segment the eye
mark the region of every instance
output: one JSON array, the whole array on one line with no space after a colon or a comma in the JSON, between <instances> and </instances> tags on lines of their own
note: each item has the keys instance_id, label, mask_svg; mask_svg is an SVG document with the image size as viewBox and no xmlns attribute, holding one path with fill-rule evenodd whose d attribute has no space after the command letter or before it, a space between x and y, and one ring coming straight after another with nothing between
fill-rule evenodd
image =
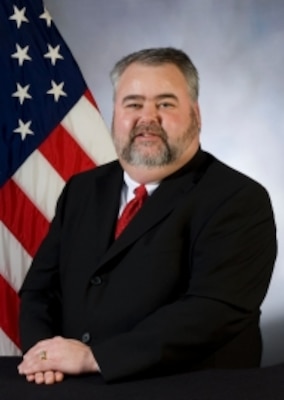
<instances>
[{"instance_id":1,"label":"eye","mask_svg":"<svg viewBox=\"0 0 284 400\"><path fill-rule=\"evenodd\" d=\"M142 106L142 104L135 102L130 102L132 103L127 103L125 106L126 108L131 109L140 109Z\"/></svg>"},{"instance_id":2,"label":"eye","mask_svg":"<svg viewBox=\"0 0 284 400\"><path fill-rule=\"evenodd\" d=\"M158 103L158 108L163 109L167 109L176 107L174 106L176 105L172 102L168 101L165 101Z\"/></svg>"}]
</instances>

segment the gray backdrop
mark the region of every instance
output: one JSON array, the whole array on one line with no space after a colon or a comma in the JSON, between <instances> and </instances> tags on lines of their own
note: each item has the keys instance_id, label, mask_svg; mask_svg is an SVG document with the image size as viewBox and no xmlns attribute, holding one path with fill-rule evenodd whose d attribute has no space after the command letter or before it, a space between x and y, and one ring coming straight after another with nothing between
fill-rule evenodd
<instances>
[{"instance_id":1,"label":"gray backdrop","mask_svg":"<svg viewBox=\"0 0 284 400\"><path fill-rule=\"evenodd\" d=\"M110 128L112 108L112 94L108 74L114 62L125 54L144 47L163 46L175 46L183 49L188 53L199 70L201 78L201 91L200 102L203 119L202 146L227 163L261 182L268 190L272 198L278 229L279 252L275 271L268 294L263 306L262 323L264 342L263 366L284 361L284 316L283 312L284 298L283 248L284 240L284 192L283 181L284 159L283 154L284 138L283 134L284 122L284 0L95 0L46 0L45 4L76 59L87 82L97 101L106 123Z\"/></svg>"}]
</instances>

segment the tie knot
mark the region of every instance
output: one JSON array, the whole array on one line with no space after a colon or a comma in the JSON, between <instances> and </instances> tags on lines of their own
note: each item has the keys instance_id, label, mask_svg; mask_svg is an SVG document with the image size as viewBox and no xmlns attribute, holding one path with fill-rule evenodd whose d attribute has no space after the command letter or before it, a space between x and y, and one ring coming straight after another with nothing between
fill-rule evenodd
<instances>
[{"instance_id":1,"label":"tie knot","mask_svg":"<svg viewBox=\"0 0 284 400\"><path fill-rule=\"evenodd\" d=\"M146 200L148 193L147 195L147 191L145 185L142 185L138 186L138 187L134 189L135 196L137 199L141 199L142 201Z\"/></svg>"}]
</instances>

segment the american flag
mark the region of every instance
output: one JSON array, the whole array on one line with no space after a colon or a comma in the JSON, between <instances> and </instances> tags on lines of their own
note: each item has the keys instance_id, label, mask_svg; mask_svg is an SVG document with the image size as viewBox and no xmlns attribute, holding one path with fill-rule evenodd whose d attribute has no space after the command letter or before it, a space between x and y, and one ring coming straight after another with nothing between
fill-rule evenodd
<instances>
[{"instance_id":1,"label":"american flag","mask_svg":"<svg viewBox=\"0 0 284 400\"><path fill-rule=\"evenodd\" d=\"M11 355L20 354L20 347L18 331L18 318L19 300L17 294L36 251L48 229L49 223L53 216L57 199L66 181L72 174L112 160L116 157L110 136L101 117L94 99L87 87L78 66L55 26L49 13L41 0L0 0L0 78L1 82L0 99L0 355Z\"/></svg>"}]
</instances>

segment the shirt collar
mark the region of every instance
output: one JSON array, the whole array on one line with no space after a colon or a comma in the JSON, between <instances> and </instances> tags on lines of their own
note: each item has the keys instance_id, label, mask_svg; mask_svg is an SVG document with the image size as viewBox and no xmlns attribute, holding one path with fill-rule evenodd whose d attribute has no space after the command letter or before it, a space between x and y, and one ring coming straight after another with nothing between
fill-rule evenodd
<instances>
[{"instance_id":1,"label":"shirt collar","mask_svg":"<svg viewBox=\"0 0 284 400\"><path fill-rule=\"evenodd\" d=\"M135 181L130 177L126 171L124 171L124 180L127 190L127 200L128 202L128 198L132 198L134 196L134 192L135 188L136 188L141 185L141 184ZM152 183L148 183L145 185L148 195L150 196L158 186L159 186L160 182L150 182Z\"/></svg>"}]
</instances>

